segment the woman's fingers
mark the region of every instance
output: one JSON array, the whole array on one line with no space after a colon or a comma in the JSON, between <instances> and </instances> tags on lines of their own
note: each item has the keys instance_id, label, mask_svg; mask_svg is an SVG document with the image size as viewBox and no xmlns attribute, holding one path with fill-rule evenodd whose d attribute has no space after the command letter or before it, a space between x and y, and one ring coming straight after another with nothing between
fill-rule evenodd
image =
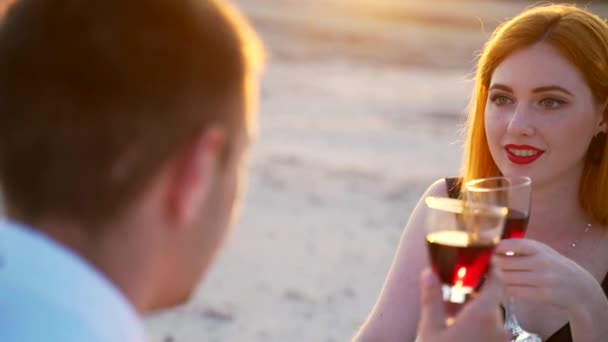
<instances>
[{"instance_id":1,"label":"woman's fingers","mask_svg":"<svg viewBox=\"0 0 608 342\"><path fill-rule=\"evenodd\" d=\"M536 287L543 286L542 276L534 272L526 271L513 271L509 272L503 272L503 279L505 286L521 286Z\"/></svg>"},{"instance_id":2,"label":"woman's fingers","mask_svg":"<svg viewBox=\"0 0 608 342\"><path fill-rule=\"evenodd\" d=\"M501 241L497 246L495 252L496 254L506 256L531 256L537 254L541 246L539 243L533 240L525 239L507 239Z\"/></svg>"},{"instance_id":3,"label":"woman's fingers","mask_svg":"<svg viewBox=\"0 0 608 342\"><path fill-rule=\"evenodd\" d=\"M482 303L484 303L480 305L486 305L490 307L494 306L498 306L503 296L505 288L504 287L504 275L499 269L493 268L489 273L484 283L482 291L477 300Z\"/></svg>"},{"instance_id":4,"label":"woman's fingers","mask_svg":"<svg viewBox=\"0 0 608 342\"><path fill-rule=\"evenodd\" d=\"M529 271L533 270L538 267L540 263L535 257L527 256L515 256L495 255L493 258L493 265L498 268L503 272Z\"/></svg>"},{"instance_id":5,"label":"woman's fingers","mask_svg":"<svg viewBox=\"0 0 608 342\"><path fill-rule=\"evenodd\" d=\"M544 287L517 285L511 286L506 286L506 292L510 297L521 299L532 302L540 302L554 304L556 303L555 293L553 287Z\"/></svg>"}]
</instances>

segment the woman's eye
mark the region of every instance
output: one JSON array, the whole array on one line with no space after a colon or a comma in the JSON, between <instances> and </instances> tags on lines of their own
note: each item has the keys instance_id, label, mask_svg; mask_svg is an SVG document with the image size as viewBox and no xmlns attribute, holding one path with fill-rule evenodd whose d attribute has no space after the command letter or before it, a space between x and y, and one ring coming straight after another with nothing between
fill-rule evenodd
<instances>
[{"instance_id":1,"label":"woman's eye","mask_svg":"<svg viewBox=\"0 0 608 342\"><path fill-rule=\"evenodd\" d=\"M541 106L547 109L557 109L559 108L565 104L565 101L555 99L551 98L541 99L540 104Z\"/></svg>"},{"instance_id":2,"label":"woman's eye","mask_svg":"<svg viewBox=\"0 0 608 342\"><path fill-rule=\"evenodd\" d=\"M503 106L508 105L513 103L513 100L506 96L500 95L496 95L491 97L491 102L498 106Z\"/></svg>"}]
</instances>

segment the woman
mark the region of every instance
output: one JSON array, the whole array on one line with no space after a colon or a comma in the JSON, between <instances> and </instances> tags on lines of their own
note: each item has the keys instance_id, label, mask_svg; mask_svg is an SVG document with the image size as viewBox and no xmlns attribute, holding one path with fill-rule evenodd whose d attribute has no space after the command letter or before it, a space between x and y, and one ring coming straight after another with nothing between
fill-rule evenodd
<instances>
[{"instance_id":1,"label":"woman","mask_svg":"<svg viewBox=\"0 0 608 342\"><path fill-rule=\"evenodd\" d=\"M524 329L538 334L546 341L608 341L608 278L608 155L605 147L608 111L608 25L600 18L585 10L566 5L551 5L530 9L500 26L486 45L478 63L476 82L469 118L462 181L499 175L531 177L533 181L531 214L526 239L502 241L497 248L494 264L502 273L507 294L514 297L517 317ZM404 230L396 256L378 301L358 335L358 341L414 341L419 308L417 279L422 269L428 266L424 222L426 211L423 202L419 202ZM432 184L423 196L445 196L461 191L459 181L450 190L443 179ZM508 251L516 251L513 257L503 256Z\"/></svg>"}]
</instances>

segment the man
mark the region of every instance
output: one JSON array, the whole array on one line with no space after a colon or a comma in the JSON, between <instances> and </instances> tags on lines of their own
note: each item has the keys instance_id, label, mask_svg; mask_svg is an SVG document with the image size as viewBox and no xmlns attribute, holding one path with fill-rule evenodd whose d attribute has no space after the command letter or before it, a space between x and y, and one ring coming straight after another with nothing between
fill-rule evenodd
<instances>
[{"instance_id":1,"label":"man","mask_svg":"<svg viewBox=\"0 0 608 342\"><path fill-rule=\"evenodd\" d=\"M234 9L217 1L135 0L24 0L15 2L4 17L0 31L0 181L9 221L0 227L0 341L143 341L142 325L137 315L156 309L184 303L206 271L225 236L240 195L247 148L255 134L255 104L262 49L251 29Z\"/></svg>"},{"instance_id":2,"label":"man","mask_svg":"<svg viewBox=\"0 0 608 342\"><path fill-rule=\"evenodd\" d=\"M255 135L255 112L262 48L250 27L232 7L218 1L172 0L18 0L4 13L0 30L0 178L7 220L0 224L0 340L20 342L39 341L144 341L140 315L153 310L183 303L207 271L228 230L240 198L248 146ZM443 330L429 325L429 334Z\"/></svg>"}]
</instances>

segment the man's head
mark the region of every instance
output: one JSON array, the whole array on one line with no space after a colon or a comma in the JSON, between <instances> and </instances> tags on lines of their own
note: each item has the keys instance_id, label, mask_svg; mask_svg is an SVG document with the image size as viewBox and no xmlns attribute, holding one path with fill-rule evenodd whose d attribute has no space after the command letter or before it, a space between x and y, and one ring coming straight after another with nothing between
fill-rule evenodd
<instances>
[{"instance_id":1,"label":"man's head","mask_svg":"<svg viewBox=\"0 0 608 342\"><path fill-rule=\"evenodd\" d=\"M90 241L108 241L107 236L122 236L141 240L158 249L159 265L172 285L160 284L152 306L171 304L188 295L213 256L229 223L238 194L241 163L254 130L258 70L261 65L261 48L251 29L235 10L217 1L131 0L86 1L82 0L18 0L5 13L0 30L0 180L8 216L44 230L54 225L73 227ZM62 236L61 228L49 228L55 235Z\"/></svg>"}]
</instances>

